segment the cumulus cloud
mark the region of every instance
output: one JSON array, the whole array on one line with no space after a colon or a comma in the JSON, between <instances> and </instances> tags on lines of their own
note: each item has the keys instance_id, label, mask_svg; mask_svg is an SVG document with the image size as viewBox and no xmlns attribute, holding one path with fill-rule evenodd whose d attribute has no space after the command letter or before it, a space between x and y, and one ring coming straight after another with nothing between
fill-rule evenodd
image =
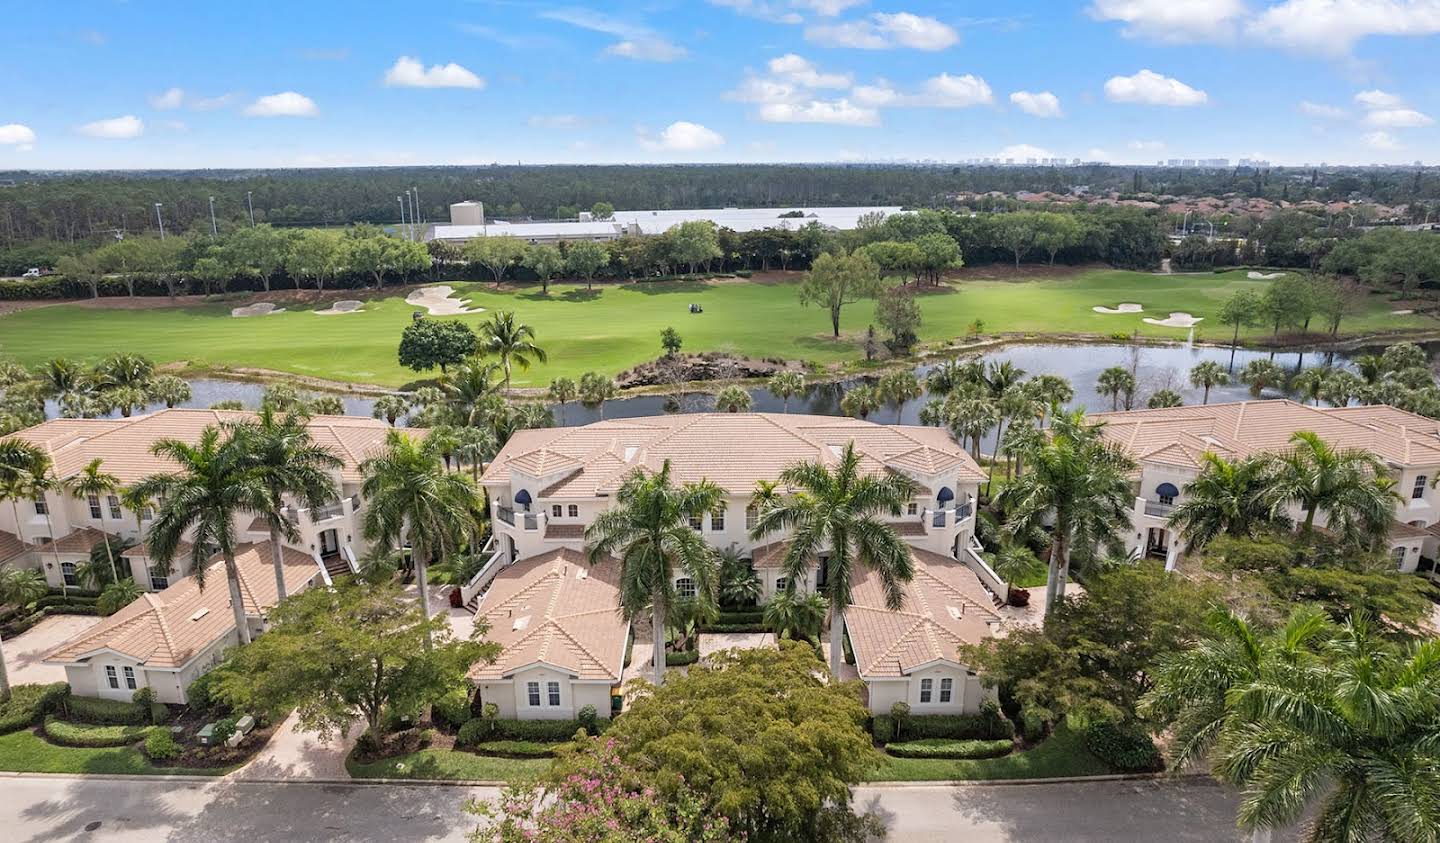
<instances>
[{"instance_id":1,"label":"cumulus cloud","mask_svg":"<svg viewBox=\"0 0 1440 843\"><path fill-rule=\"evenodd\" d=\"M1258 40L1295 50L1340 56L1348 54L1358 40L1374 35L1423 37L1440 34L1440 0L1287 0L1267 9L1251 20L1247 27L1247 33Z\"/></svg>"},{"instance_id":2,"label":"cumulus cloud","mask_svg":"<svg viewBox=\"0 0 1440 843\"><path fill-rule=\"evenodd\" d=\"M144 124L141 119L133 115L125 115L120 117L98 120L82 125L78 130L83 134L93 137L111 139L122 139L138 137L144 132Z\"/></svg>"},{"instance_id":3,"label":"cumulus cloud","mask_svg":"<svg viewBox=\"0 0 1440 843\"><path fill-rule=\"evenodd\" d=\"M910 93L899 91L884 79L870 85L857 86L852 92L855 99L863 105L874 107L916 107L959 108L993 103L993 92L984 79L970 74L958 76L943 73L924 81L918 91Z\"/></svg>"},{"instance_id":4,"label":"cumulus cloud","mask_svg":"<svg viewBox=\"0 0 1440 843\"><path fill-rule=\"evenodd\" d=\"M676 121L667 126L656 138L642 132L639 139L642 146L647 149L657 151L696 151L716 148L726 143L722 135L702 125L688 121Z\"/></svg>"},{"instance_id":5,"label":"cumulus cloud","mask_svg":"<svg viewBox=\"0 0 1440 843\"><path fill-rule=\"evenodd\" d=\"M1010 94L1009 98L1011 102L1024 112L1033 116L1044 118L1061 117L1062 113L1059 99L1052 93L1047 91L1035 93L1026 91L1017 91Z\"/></svg>"},{"instance_id":6,"label":"cumulus cloud","mask_svg":"<svg viewBox=\"0 0 1440 843\"><path fill-rule=\"evenodd\" d=\"M0 145L14 147L19 151L24 152L32 150L37 136L30 127L22 124L13 123L0 125Z\"/></svg>"},{"instance_id":7,"label":"cumulus cloud","mask_svg":"<svg viewBox=\"0 0 1440 843\"><path fill-rule=\"evenodd\" d=\"M1390 128L1415 128L1433 124L1434 120L1424 113L1411 109L1384 109L1371 111L1365 116L1364 121L1367 125Z\"/></svg>"},{"instance_id":8,"label":"cumulus cloud","mask_svg":"<svg viewBox=\"0 0 1440 843\"><path fill-rule=\"evenodd\" d=\"M959 34L954 28L932 17L923 17L909 13L873 13L867 19L826 24L817 24L806 27L805 39L823 46L877 50L903 48L930 51L944 50L959 42Z\"/></svg>"},{"instance_id":9,"label":"cumulus cloud","mask_svg":"<svg viewBox=\"0 0 1440 843\"><path fill-rule=\"evenodd\" d=\"M1177 107L1204 105L1208 100L1206 92L1191 87L1176 79L1164 76L1146 68L1131 76L1115 76L1106 82L1104 88L1106 96L1109 100L1117 102Z\"/></svg>"},{"instance_id":10,"label":"cumulus cloud","mask_svg":"<svg viewBox=\"0 0 1440 843\"><path fill-rule=\"evenodd\" d=\"M1298 106L1298 110L1304 114L1316 118L1334 120L1343 119L1348 116L1347 112L1343 109L1334 105L1319 104L1308 101L1302 101Z\"/></svg>"},{"instance_id":11,"label":"cumulus cloud","mask_svg":"<svg viewBox=\"0 0 1440 843\"><path fill-rule=\"evenodd\" d=\"M737 88L724 94L727 99L759 104L758 118L767 122L790 123L824 123L840 125L867 126L879 125L879 116L874 108L858 105L849 98L828 99L818 94L820 90L850 87L851 75L844 73L822 72L813 62L801 56L791 53L771 59L767 64L768 76L748 75Z\"/></svg>"},{"instance_id":12,"label":"cumulus cloud","mask_svg":"<svg viewBox=\"0 0 1440 843\"><path fill-rule=\"evenodd\" d=\"M1373 149L1381 151L1392 151L1400 149L1401 145L1395 137L1387 132L1383 131L1375 131L1363 135L1362 140L1366 145Z\"/></svg>"},{"instance_id":13,"label":"cumulus cloud","mask_svg":"<svg viewBox=\"0 0 1440 843\"><path fill-rule=\"evenodd\" d=\"M760 118L766 122L789 123L814 123L859 126L874 126L879 124L879 114L875 109L859 106L843 98L838 100L812 100L802 103L776 102L763 105L759 112Z\"/></svg>"},{"instance_id":14,"label":"cumulus cloud","mask_svg":"<svg viewBox=\"0 0 1440 843\"><path fill-rule=\"evenodd\" d=\"M161 93L150 97L149 102L152 107L158 110L173 110L179 108L184 100L184 90L178 87L172 87Z\"/></svg>"},{"instance_id":15,"label":"cumulus cloud","mask_svg":"<svg viewBox=\"0 0 1440 843\"><path fill-rule=\"evenodd\" d=\"M1051 158L1056 157L1052 151L1029 144L1022 143L1007 146L1000 150L994 157L1002 159L1013 159L1017 161L1023 161L1030 158Z\"/></svg>"},{"instance_id":16,"label":"cumulus cloud","mask_svg":"<svg viewBox=\"0 0 1440 843\"><path fill-rule=\"evenodd\" d=\"M821 73L811 61L791 52L770 60L766 65L772 75L811 88L843 88L850 86L851 76L845 73Z\"/></svg>"},{"instance_id":17,"label":"cumulus cloud","mask_svg":"<svg viewBox=\"0 0 1440 843\"><path fill-rule=\"evenodd\" d=\"M1355 102L1364 108L1373 110L1382 109L1395 109L1403 105L1403 99L1398 95L1376 89L1358 92L1354 97Z\"/></svg>"},{"instance_id":18,"label":"cumulus cloud","mask_svg":"<svg viewBox=\"0 0 1440 843\"><path fill-rule=\"evenodd\" d=\"M420 60L407 56L400 56L384 76L384 84L390 87L482 89L485 85L485 80L466 68L456 63L441 64L432 65L427 69Z\"/></svg>"},{"instance_id":19,"label":"cumulus cloud","mask_svg":"<svg viewBox=\"0 0 1440 843\"><path fill-rule=\"evenodd\" d=\"M244 115L255 117L310 117L318 114L318 107L310 98L293 91L288 91L260 97L244 109Z\"/></svg>"},{"instance_id":20,"label":"cumulus cloud","mask_svg":"<svg viewBox=\"0 0 1440 843\"><path fill-rule=\"evenodd\" d=\"M1087 11L1097 20L1123 22L1122 34L1127 37L1173 43L1213 40L1228 40L1234 36L1237 22L1247 11L1242 0L1095 0Z\"/></svg>"},{"instance_id":21,"label":"cumulus cloud","mask_svg":"<svg viewBox=\"0 0 1440 843\"><path fill-rule=\"evenodd\" d=\"M604 50L605 54L642 61L663 62L672 62L683 58L688 54L686 49L661 38L647 38L635 40L624 40L611 45Z\"/></svg>"}]
</instances>

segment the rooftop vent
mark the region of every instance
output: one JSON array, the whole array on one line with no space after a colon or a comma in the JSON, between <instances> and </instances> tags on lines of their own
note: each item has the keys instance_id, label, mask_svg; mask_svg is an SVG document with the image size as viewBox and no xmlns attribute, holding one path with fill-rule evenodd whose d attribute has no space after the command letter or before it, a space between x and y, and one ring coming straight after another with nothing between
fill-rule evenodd
<instances>
[{"instance_id":1,"label":"rooftop vent","mask_svg":"<svg viewBox=\"0 0 1440 843\"><path fill-rule=\"evenodd\" d=\"M639 446L626 446L624 450L624 461L629 462L635 457L639 450Z\"/></svg>"},{"instance_id":2,"label":"rooftop vent","mask_svg":"<svg viewBox=\"0 0 1440 843\"><path fill-rule=\"evenodd\" d=\"M199 620L209 613L209 607L202 607L190 616L189 620L193 622Z\"/></svg>"},{"instance_id":3,"label":"rooftop vent","mask_svg":"<svg viewBox=\"0 0 1440 843\"><path fill-rule=\"evenodd\" d=\"M582 580L588 578L588 571L583 567L577 567L576 574L576 580Z\"/></svg>"},{"instance_id":4,"label":"rooftop vent","mask_svg":"<svg viewBox=\"0 0 1440 843\"><path fill-rule=\"evenodd\" d=\"M520 631L527 628L531 618L531 616L528 615L515 619L512 625L512 631Z\"/></svg>"},{"instance_id":5,"label":"rooftop vent","mask_svg":"<svg viewBox=\"0 0 1440 843\"><path fill-rule=\"evenodd\" d=\"M950 616L959 621L964 615L963 608L950 605L946 605L946 609Z\"/></svg>"}]
</instances>

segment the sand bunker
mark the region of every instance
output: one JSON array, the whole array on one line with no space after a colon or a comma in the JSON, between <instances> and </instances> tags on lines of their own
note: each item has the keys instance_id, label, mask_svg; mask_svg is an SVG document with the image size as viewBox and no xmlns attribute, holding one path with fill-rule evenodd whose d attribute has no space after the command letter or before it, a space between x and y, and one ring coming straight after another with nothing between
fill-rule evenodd
<instances>
[{"instance_id":1,"label":"sand bunker","mask_svg":"<svg viewBox=\"0 0 1440 843\"><path fill-rule=\"evenodd\" d=\"M1135 303L1121 303L1115 308L1111 308L1104 306L1096 306L1092 308L1095 312L1099 313L1112 315L1117 314L1138 313L1143 311L1142 305Z\"/></svg>"},{"instance_id":2,"label":"sand bunker","mask_svg":"<svg viewBox=\"0 0 1440 843\"><path fill-rule=\"evenodd\" d=\"M231 309L231 313L232 317L241 318L255 316L260 316L284 312L285 309L277 307L274 303L264 302Z\"/></svg>"},{"instance_id":3,"label":"sand bunker","mask_svg":"<svg viewBox=\"0 0 1440 843\"><path fill-rule=\"evenodd\" d=\"M1286 275L1288 273L1282 272L1263 273L1255 271L1248 271L1247 278L1254 280L1272 280Z\"/></svg>"},{"instance_id":4,"label":"sand bunker","mask_svg":"<svg viewBox=\"0 0 1440 843\"><path fill-rule=\"evenodd\" d=\"M1391 315L1403 316L1404 315L1411 315L1416 311L1409 309L1402 309L1398 310L1392 310Z\"/></svg>"},{"instance_id":5,"label":"sand bunker","mask_svg":"<svg viewBox=\"0 0 1440 843\"><path fill-rule=\"evenodd\" d=\"M1162 320L1144 317L1143 322L1158 326L1180 328L1188 328L1193 327L1204 320L1185 312L1171 312L1167 318Z\"/></svg>"},{"instance_id":6,"label":"sand bunker","mask_svg":"<svg viewBox=\"0 0 1440 843\"><path fill-rule=\"evenodd\" d=\"M423 287L409 294L405 300L407 304L425 307L431 315L457 315L484 312L484 308L469 308L464 301L454 297L454 289L446 284Z\"/></svg>"},{"instance_id":7,"label":"sand bunker","mask_svg":"<svg viewBox=\"0 0 1440 843\"><path fill-rule=\"evenodd\" d=\"M363 302L356 300L341 300L333 303L330 308L323 310L312 311L318 315L338 315L357 312L363 307Z\"/></svg>"}]
</instances>

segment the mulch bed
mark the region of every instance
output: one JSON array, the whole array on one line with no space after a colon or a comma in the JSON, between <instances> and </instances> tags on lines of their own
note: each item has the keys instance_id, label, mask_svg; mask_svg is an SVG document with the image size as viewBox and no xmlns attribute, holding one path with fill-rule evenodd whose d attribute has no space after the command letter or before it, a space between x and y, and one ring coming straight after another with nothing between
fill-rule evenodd
<instances>
[{"instance_id":1,"label":"mulch bed","mask_svg":"<svg viewBox=\"0 0 1440 843\"><path fill-rule=\"evenodd\" d=\"M451 750L455 748L455 736L441 731L428 724L423 724L412 728L386 735L379 747L372 751L367 751L362 742L358 743L350 756L350 760L359 764L366 764L427 749ZM429 732L429 740L424 739L421 734Z\"/></svg>"},{"instance_id":2,"label":"mulch bed","mask_svg":"<svg viewBox=\"0 0 1440 843\"><path fill-rule=\"evenodd\" d=\"M283 719L263 725L258 725L236 747L200 745L195 736L204 725L218 721L219 717L197 713L187 708L178 716L162 725L166 727L180 726L184 731L175 736L182 749L181 755L164 762L151 762L157 767L200 768L220 768L240 765L246 763L263 749L280 726Z\"/></svg>"}]
</instances>

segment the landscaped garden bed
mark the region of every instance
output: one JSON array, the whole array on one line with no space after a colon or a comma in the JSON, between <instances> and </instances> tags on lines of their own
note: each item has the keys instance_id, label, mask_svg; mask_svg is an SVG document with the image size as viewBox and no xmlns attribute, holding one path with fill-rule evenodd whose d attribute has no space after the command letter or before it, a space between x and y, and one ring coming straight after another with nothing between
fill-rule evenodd
<instances>
[{"instance_id":1,"label":"landscaped garden bed","mask_svg":"<svg viewBox=\"0 0 1440 843\"><path fill-rule=\"evenodd\" d=\"M912 741L895 742L886 745L885 750L887 754L901 758L958 759L983 759L994 758L1006 755L1013 751L1015 747L1013 740L959 740L940 738L928 738Z\"/></svg>"}]
</instances>

